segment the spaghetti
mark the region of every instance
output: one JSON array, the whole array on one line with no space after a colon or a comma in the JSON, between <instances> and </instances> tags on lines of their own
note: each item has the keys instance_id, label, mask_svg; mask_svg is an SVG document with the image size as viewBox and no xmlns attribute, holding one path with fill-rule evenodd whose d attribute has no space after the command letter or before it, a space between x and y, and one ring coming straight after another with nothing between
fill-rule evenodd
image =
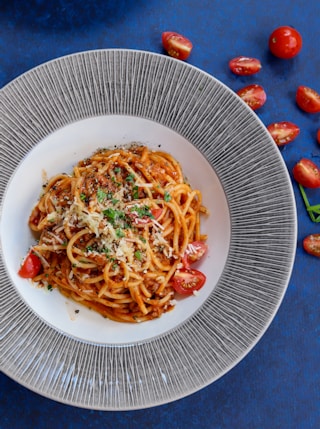
<instances>
[{"instance_id":1,"label":"spaghetti","mask_svg":"<svg viewBox=\"0 0 320 429\"><path fill-rule=\"evenodd\" d=\"M194 246L190 243L205 242L206 236L200 234L200 215L207 212L202 203L201 191L192 189L184 179L180 164L170 155L160 151L151 151L146 147L133 144L129 148L97 150L90 158L80 161L73 169L73 175L58 174L43 185L43 191L29 218L29 227L40 235L37 244L32 247L32 252L41 260L41 271L31 279L43 287L59 289L61 293L115 321L128 322L140 322L160 317L162 313L171 310L175 304L174 296L176 289L174 285L175 276L181 271L191 272L186 261L186 255L194 252Z\"/></svg>"}]
</instances>

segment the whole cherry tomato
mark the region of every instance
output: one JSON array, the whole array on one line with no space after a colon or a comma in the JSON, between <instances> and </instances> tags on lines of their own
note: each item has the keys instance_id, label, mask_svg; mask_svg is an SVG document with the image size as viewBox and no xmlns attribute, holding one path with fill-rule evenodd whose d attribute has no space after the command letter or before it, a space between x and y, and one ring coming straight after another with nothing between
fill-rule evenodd
<instances>
[{"instance_id":1,"label":"whole cherry tomato","mask_svg":"<svg viewBox=\"0 0 320 429\"><path fill-rule=\"evenodd\" d=\"M320 170L317 165L310 160L303 157L293 168L293 175L295 180L303 186L307 188L320 188Z\"/></svg>"},{"instance_id":2,"label":"whole cherry tomato","mask_svg":"<svg viewBox=\"0 0 320 429\"><path fill-rule=\"evenodd\" d=\"M261 67L261 63L259 59L242 56L238 56L240 57L233 58L229 63L229 67L232 72L237 75L251 75L256 73L260 71L262 66Z\"/></svg>"},{"instance_id":3,"label":"whole cherry tomato","mask_svg":"<svg viewBox=\"0 0 320 429\"><path fill-rule=\"evenodd\" d=\"M269 38L269 48L272 54L280 58L285 59L289 59L294 57L301 51L302 45L302 37L300 33L295 29L289 26L281 26L272 32Z\"/></svg>"},{"instance_id":4,"label":"whole cherry tomato","mask_svg":"<svg viewBox=\"0 0 320 429\"><path fill-rule=\"evenodd\" d=\"M193 47L192 42L188 39L182 35L175 32L162 32L162 43L164 48L170 56L182 60L186 60L189 56Z\"/></svg>"},{"instance_id":5,"label":"whole cherry tomato","mask_svg":"<svg viewBox=\"0 0 320 429\"><path fill-rule=\"evenodd\" d=\"M255 110L261 107L265 104L267 96L262 86L257 84L251 84L237 91L238 96L239 96L254 110Z\"/></svg>"},{"instance_id":6,"label":"whole cherry tomato","mask_svg":"<svg viewBox=\"0 0 320 429\"><path fill-rule=\"evenodd\" d=\"M40 271L42 265L40 260L38 256L36 255L31 251L30 251L28 255L26 257L23 263L18 272L19 276L25 278L34 278Z\"/></svg>"},{"instance_id":7,"label":"whole cherry tomato","mask_svg":"<svg viewBox=\"0 0 320 429\"><path fill-rule=\"evenodd\" d=\"M273 123L267 126L267 128L275 142L278 146L283 146L289 143L295 139L299 134L300 133L300 129L298 126L291 122L287 121L283 121L281 122Z\"/></svg>"},{"instance_id":8,"label":"whole cherry tomato","mask_svg":"<svg viewBox=\"0 0 320 429\"><path fill-rule=\"evenodd\" d=\"M311 234L304 238L303 243L303 247L306 252L314 256L320 257L320 235L319 233L317 234Z\"/></svg>"},{"instance_id":9,"label":"whole cherry tomato","mask_svg":"<svg viewBox=\"0 0 320 429\"><path fill-rule=\"evenodd\" d=\"M304 111L308 113L316 113L320 112L320 94L318 93L314 90L313 89L306 86L299 86L296 93L296 101L299 107Z\"/></svg>"}]
</instances>

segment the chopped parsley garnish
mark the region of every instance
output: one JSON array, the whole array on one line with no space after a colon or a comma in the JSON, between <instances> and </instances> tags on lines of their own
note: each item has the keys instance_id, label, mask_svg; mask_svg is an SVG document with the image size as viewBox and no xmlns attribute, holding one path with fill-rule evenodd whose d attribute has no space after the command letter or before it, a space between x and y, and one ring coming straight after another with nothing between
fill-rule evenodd
<instances>
[{"instance_id":1,"label":"chopped parsley garnish","mask_svg":"<svg viewBox=\"0 0 320 429\"><path fill-rule=\"evenodd\" d=\"M133 206L130 210L131 212L135 212L141 218L143 218L145 216L152 218L154 218L154 217L149 207L150 206L145 205L143 206Z\"/></svg>"},{"instance_id":2,"label":"chopped parsley garnish","mask_svg":"<svg viewBox=\"0 0 320 429\"><path fill-rule=\"evenodd\" d=\"M100 188L98 188L97 193L97 199L99 203L101 203L106 199L108 198L108 194L105 192Z\"/></svg>"},{"instance_id":3,"label":"chopped parsley garnish","mask_svg":"<svg viewBox=\"0 0 320 429\"><path fill-rule=\"evenodd\" d=\"M86 199L86 195L83 193L80 194L80 199L81 201L85 201Z\"/></svg>"},{"instance_id":4,"label":"chopped parsley garnish","mask_svg":"<svg viewBox=\"0 0 320 429\"><path fill-rule=\"evenodd\" d=\"M133 193L132 195L133 199L139 199L139 190L138 186L134 186L133 189Z\"/></svg>"},{"instance_id":5,"label":"chopped parsley garnish","mask_svg":"<svg viewBox=\"0 0 320 429\"><path fill-rule=\"evenodd\" d=\"M118 174L116 173L121 173L121 168L119 167L115 167L114 170L115 173Z\"/></svg>"},{"instance_id":6,"label":"chopped parsley garnish","mask_svg":"<svg viewBox=\"0 0 320 429\"><path fill-rule=\"evenodd\" d=\"M164 196L164 200L165 202L169 202L171 199L171 194L170 196L169 192L165 191Z\"/></svg>"},{"instance_id":7,"label":"chopped parsley garnish","mask_svg":"<svg viewBox=\"0 0 320 429\"><path fill-rule=\"evenodd\" d=\"M119 238L121 238L125 236L125 234L121 228L118 228L116 231L116 236Z\"/></svg>"},{"instance_id":8,"label":"chopped parsley garnish","mask_svg":"<svg viewBox=\"0 0 320 429\"><path fill-rule=\"evenodd\" d=\"M112 270L114 271L120 266L116 263L114 263L112 266Z\"/></svg>"},{"instance_id":9,"label":"chopped parsley garnish","mask_svg":"<svg viewBox=\"0 0 320 429\"><path fill-rule=\"evenodd\" d=\"M141 251L137 250L137 252L136 250L134 254L136 258L137 259L140 261L142 260L142 255Z\"/></svg>"},{"instance_id":10,"label":"chopped parsley garnish","mask_svg":"<svg viewBox=\"0 0 320 429\"><path fill-rule=\"evenodd\" d=\"M130 173L125 179L127 182L133 182L135 178L134 174Z\"/></svg>"},{"instance_id":11,"label":"chopped parsley garnish","mask_svg":"<svg viewBox=\"0 0 320 429\"><path fill-rule=\"evenodd\" d=\"M126 216L124 212L116 209L110 208L106 208L108 209L103 210L103 215L107 217L108 221L110 221L113 225L120 220L122 220L126 219Z\"/></svg>"}]
</instances>

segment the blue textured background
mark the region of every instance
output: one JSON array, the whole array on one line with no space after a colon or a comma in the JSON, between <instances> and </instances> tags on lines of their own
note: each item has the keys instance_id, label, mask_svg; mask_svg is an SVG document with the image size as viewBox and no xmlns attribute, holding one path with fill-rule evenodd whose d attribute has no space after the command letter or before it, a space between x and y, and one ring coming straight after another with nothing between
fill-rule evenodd
<instances>
[{"instance_id":1,"label":"blue textured background","mask_svg":"<svg viewBox=\"0 0 320 429\"><path fill-rule=\"evenodd\" d=\"M320 114L312 115L305 114L297 108L294 99L296 87L301 84L313 87L320 92L320 4L318 0L243 1L227 0L135 0L102 1L62 0L51 1L43 0L0 0L0 88L26 71L44 62L69 53L100 48L132 48L162 53L161 32L167 30L183 33L194 42L194 49L188 62L213 75L235 90L249 83L260 83L265 87L268 97L267 104L256 113L266 125L274 121L287 120L294 122L301 127L301 133L297 140L280 150L289 170L302 157L309 157L320 164L320 149L315 136L320 124ZM304 253L301 247L303 237L314 232L320 232L320 224L311 223L303 206L296 184L293 183L297 204L299 226L296 261L287 293L273 322L262 339L243 361L217 382L190 396L170 404L145 410L128 412L101 412L78 409L55 402L37 395L0 373L0 429L29 428L87 428L159 428L268 429L308 429L320 427L320 351L319 328L320 321L319 288L320 260ZM291 25L300 30L304 41L303 49L299 56L290 61L277 59L268 52L268 37L272 30L281 25ZM228 68L228 60L237 55L255 56L261 59L264 68L257 76L239 77L232 75ZM308 193L314 203L320 203L320 190Z\"/></svg>"}]
</instances>

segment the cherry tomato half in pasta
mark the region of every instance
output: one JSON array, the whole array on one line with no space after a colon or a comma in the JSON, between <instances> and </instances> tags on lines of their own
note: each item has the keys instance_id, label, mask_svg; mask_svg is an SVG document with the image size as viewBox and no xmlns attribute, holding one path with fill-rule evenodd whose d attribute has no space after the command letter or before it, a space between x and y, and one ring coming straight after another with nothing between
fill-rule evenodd
<instances>
[{"instance_id":1,"label":"cherry tomato half in pasta","mask_svg":"<svg viewBox=\"0 0 320 429\"><path fill-rule=\"evenodd\" d=\"M296 94L296 101L299 107L304 111L308 113L316 113L320 112L320 94L313 89L302 85L298 87Z\"/></svg>"},{"instance_id":2,"label":"cherry tomato half in pasta","mask_svg":"<svg viewBox=\"0 0 320 429\"><path fill-rule=\"evenodd\" d=\"M320 257L320 235L319 233L317 234L311 234L304 238L303 243L303 247L306 252L314 256Z\"/></svg>"},{"instance_id":3,"label":"cherry tomato half in pasta","mask_svg":"<svg viewBox=\"0 0 320 429\"><path fill-rule=\"evenodd\" d=\"M40 272L42 264L38 256L33 253L34 252L29 252L18 272L19 276L23 278L33 278Z\"/></svg>"},{"instance_id":4,"label":"cherry tomato half in pasta","mask_svg":"<svg viewBox=\"0 0 320 429\"><path fill-rule=\"evenodd\" d=\"M237 95L244 101L248 104L248 106L255 110L261 107L265 104L267 96L262 86L257 84L251 84L237 91Z\"/></svg>"},{"instance_id":5,"label":"cherry tomato half in pasta","mask_svg":"<svg viewBox=\"0 0 320 429\"><path fill-rule=\"evenodd\" d=\"M261 63L259 59L242 56L238 56L240 57L233 58L229 63L229 67L230 69L234 74L243 76L248 75L252 75L260 71L262 66L261 67Z\"/></svg>"},{"instance_id":6,"label":"cherry tomato half in pasta","mask_svg":"<svg viewBox=\"0 0 320 429\"><path fill-rule=\"evenodd\" d=\"M189 56L193 47L192 42L184 36L175 32L168 32L162 32L162 43L164 48L170 56L182 60L186 60Z\"/></svg>"},{"instance_id":7,"label":"cherry tomato half in pasta","mask_svg":"<svg viewBox=\"0 0 320 429\"><path fill-rule=\"evenodd\" d=\"M176 271L173 277L172 282L173 287L177 293L185 295L189 295L198 290L203 286L206 280L206 276L201 272L197 270L193 269L183 269Z\"/></svg>"},{"instance_id":8,"label":"cherry tomato half in pasta","mask_svg":"<svg viewBox=\"0 0 320 429\"><path fill-rule=\"evenodd\" d=\"M293 174L294 178L298 183L307 188L320 188L320 170L317 165L310 160L303 157L293 168Z\"/></svg>"},{"instance_id":9,"label":"cherry tomato half in pasta","mask_svg":"<svg viewBox=\"0 0 320 429\"><path fill-rule=\"evenodd\" d=\"M190 264L194 263L200 260L208 250L208 247L206 243L202 241L194 241L188 245L186 250L182 259L182 262L184 266L184 268L189 268Z\"/></svg>"},{"instance_id":10,"label":"cherry tomato half in pasta","mask_svg":"<svg viewBox=\"0 0 320 429\"><path fill-rule=\"evenodd\" d=\"M279 58L285 59L289 59L295 57L301 51L302 47L302 37L300 33L295 29L289 26L282 26L275 29L271 34L269 38L269 49L273 55Z\"/></svg>"},{"instance_id":11,"label":"cherry tomato half in pasta","mask_svg":"<svg viewBox=\"0 0 320 429\"><path fill-rule=\"evenodd\" d=\"M291 122L286 121L282 121L282 122L273 123L267 126L267 128L275 142L278 146L283 146L289 143L295 139L299 134L300 133L300 129L298 126Z\"/></svg>"}]
</instances>

